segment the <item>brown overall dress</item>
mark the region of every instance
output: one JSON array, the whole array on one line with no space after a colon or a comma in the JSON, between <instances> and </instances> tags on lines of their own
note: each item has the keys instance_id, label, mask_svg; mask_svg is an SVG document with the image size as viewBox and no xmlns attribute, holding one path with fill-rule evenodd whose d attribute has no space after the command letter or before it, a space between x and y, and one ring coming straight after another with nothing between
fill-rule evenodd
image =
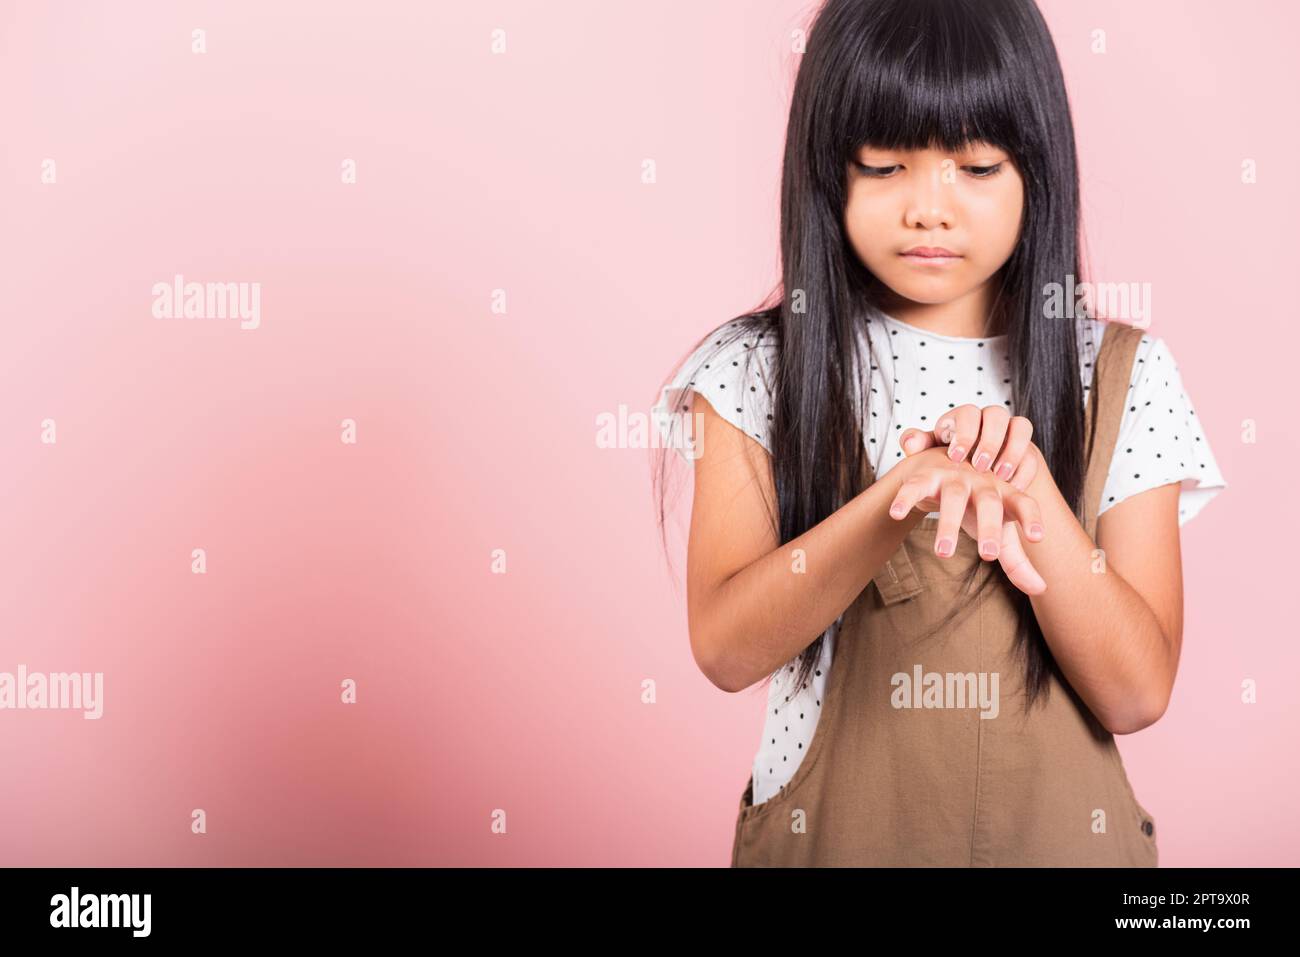
<instances>
[{"instance_id":1,"label":"brown overall dress","mask_svg":"<svg viewBox=\"0 0 1300 957\"><path fill-rule=\"evenodd\" d=\"M1158 853L1152 816L1137 802L1113 738L1057 674L1027 717L1023 712L1024 661L1013 653L1016 622L1011 587L1000 573L976 603L959 592L962 578L979 558L976 541L962 533L954 556L943 560L932 552L937 518L925 517L849 608L835 637L833 661L813 737L792 779L765 803L752 805L752 779L746 781L735 830L732 866L1157 866ZM1085 482L1085 529L1095 541L1098 506L1126 403L1140 329L1110 322L1103 336L1094 377L1101 402L1095 451L1089 456ZM916 705L920 697L900 699L893 675L912 677L920 673L998 675L997 714L986 719L976 695L957 707L956 684L946 707L894 706L901 699ZM945 615L953 602L965 606L955 619L923 643L914 640ZM1084 404L1090 423L1095 403Z\"/></svg>"}]
</instances>

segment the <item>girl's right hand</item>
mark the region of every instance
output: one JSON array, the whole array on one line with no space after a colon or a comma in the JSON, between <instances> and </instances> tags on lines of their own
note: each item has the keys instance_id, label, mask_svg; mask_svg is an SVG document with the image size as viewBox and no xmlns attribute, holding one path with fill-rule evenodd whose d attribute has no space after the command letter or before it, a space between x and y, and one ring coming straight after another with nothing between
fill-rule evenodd
<instances>
[{"instance_id":1,"label":"girl's right hand","mask_svg":"<svg viewBox=\"0 0 1300 957\"><path fill-rule=\"evenodd\" d=\"M1029 452L1033 430L1032 422L1024 416L1014 416L1003 406L988 406L981 408L971 403L956 408L939 419L933 431L909 429L900 434L900 443L905 453L913 454L935 445L947 445L950 458L955 462L970 461L977 471L990 471L1023 491L1034 478L1034 458Z\"/></svg>"},{"instance_id":2,"label":"girl's right hand","mask_svg":"<svg viewBox=\"0 0 1300 957\"><path fill-rule=\"evenodd\" d=\"M943 559L954 554L959 531L964 531L980 544L979 553L986 560L998 560L1012 583L1023 592L1032 595L1044 593L1047 586L1024 552L1016 526L1017 521L1030 541L1039 542L1044 538L1039 505L1032 497L990 472L975 470L969 462L953 462L945 447L933 447L910 457L895 467L906 469L902 484L888 512L893 519L902 520L913 510L939 513L935 553Z\"/></svg>"}]
</instances>

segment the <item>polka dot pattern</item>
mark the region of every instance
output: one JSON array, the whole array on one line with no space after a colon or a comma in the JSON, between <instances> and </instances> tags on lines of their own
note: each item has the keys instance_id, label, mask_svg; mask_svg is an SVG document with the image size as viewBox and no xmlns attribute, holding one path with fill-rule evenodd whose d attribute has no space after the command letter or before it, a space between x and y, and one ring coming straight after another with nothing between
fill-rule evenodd
<instances>
[{"instance_id":1,"label":"polka dot pattern","mask_svg":"<svg viewBox=\"0 0 1300 957\"><path fill-rule=\"evenodd\" d=\"M1179 483L1179 525L1185 524L1227 485L1214 457L1193 406L1184 389L1178 366L1164 340L1147 334L1141 339L1135 359L1135 367L1120 431L1098 514L1138 493L1170 483Z\"/></svg>"}]
</instances>

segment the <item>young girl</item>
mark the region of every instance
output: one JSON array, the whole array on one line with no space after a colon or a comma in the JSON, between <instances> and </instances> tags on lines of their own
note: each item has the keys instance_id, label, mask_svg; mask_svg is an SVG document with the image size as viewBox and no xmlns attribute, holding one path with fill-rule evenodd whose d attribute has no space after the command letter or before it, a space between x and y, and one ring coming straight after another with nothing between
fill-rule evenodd
<instances>
[{"instance_id":1,"label":"young girl","mask_svg":"<svg viewBox=\"0 0 1300 957\"><path fill-rule=\"evenodd\" d=\"M1033 0L828 0L812 29L793 95L783 173L781 235L783 280L771 302L714 330L663 389L655 411L666 441L695 466L687 577L690 644L701 669L720 689L738 691L771 676L763 737L739 802L732 865L1156 866L1155 820L1134 796L1113 739L1158 721L1169 701L1182 642L1180 527L1226 486L1164 340L1059 299L1080 283L1077 165L1069 105L1054 45Z\"/></svg>"}]
</instances>

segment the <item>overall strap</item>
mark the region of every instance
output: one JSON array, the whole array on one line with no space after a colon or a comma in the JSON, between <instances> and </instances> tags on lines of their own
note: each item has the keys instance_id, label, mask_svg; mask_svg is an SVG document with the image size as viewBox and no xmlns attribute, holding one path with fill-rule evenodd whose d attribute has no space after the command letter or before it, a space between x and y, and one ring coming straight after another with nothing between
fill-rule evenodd
<instances>
[{"instance_id":1,"label":"overall strap","mask_svg":"<svg viewBox=\"0 0 1300 957\"><path fill-rule=\"evenodd\" d=\"M884 605L891 605L911 598L923 591L925 586L921 582L911 561L904 541L876 574L873 579ZM868 456L864 453L864 489L874 483L875 475Z\"/></svg>"},{"instance_id":2,"label":"overall strap","mask_svg":"<svg viewBox=\"0 0 1300 957\"><path fill-rule=\"evenodd\" d=\"M924 588L907 553L907 546L904 540L895 553L883 566L873 579L884 604L889 605L909 599L920 593Z\"/></svg>"},{"instance_id":3,"label":"overall strap","mask_svg":"<svg viewBox=\"0 0 1300 957\"><path fill-rule=\"evenodd\" d=\"M1085 401L1085 444L1091 432L1094 415L1097 420L1095 441L1085 454L1086 469L1083 493L1083 527L1091 539L1096 540L1096 529L1102 495L1112 460L1129 394L1137 348L1144 335L1143 329L1109 320L1105 327L1089 394Z\"/></svg>"}]
</instances>

